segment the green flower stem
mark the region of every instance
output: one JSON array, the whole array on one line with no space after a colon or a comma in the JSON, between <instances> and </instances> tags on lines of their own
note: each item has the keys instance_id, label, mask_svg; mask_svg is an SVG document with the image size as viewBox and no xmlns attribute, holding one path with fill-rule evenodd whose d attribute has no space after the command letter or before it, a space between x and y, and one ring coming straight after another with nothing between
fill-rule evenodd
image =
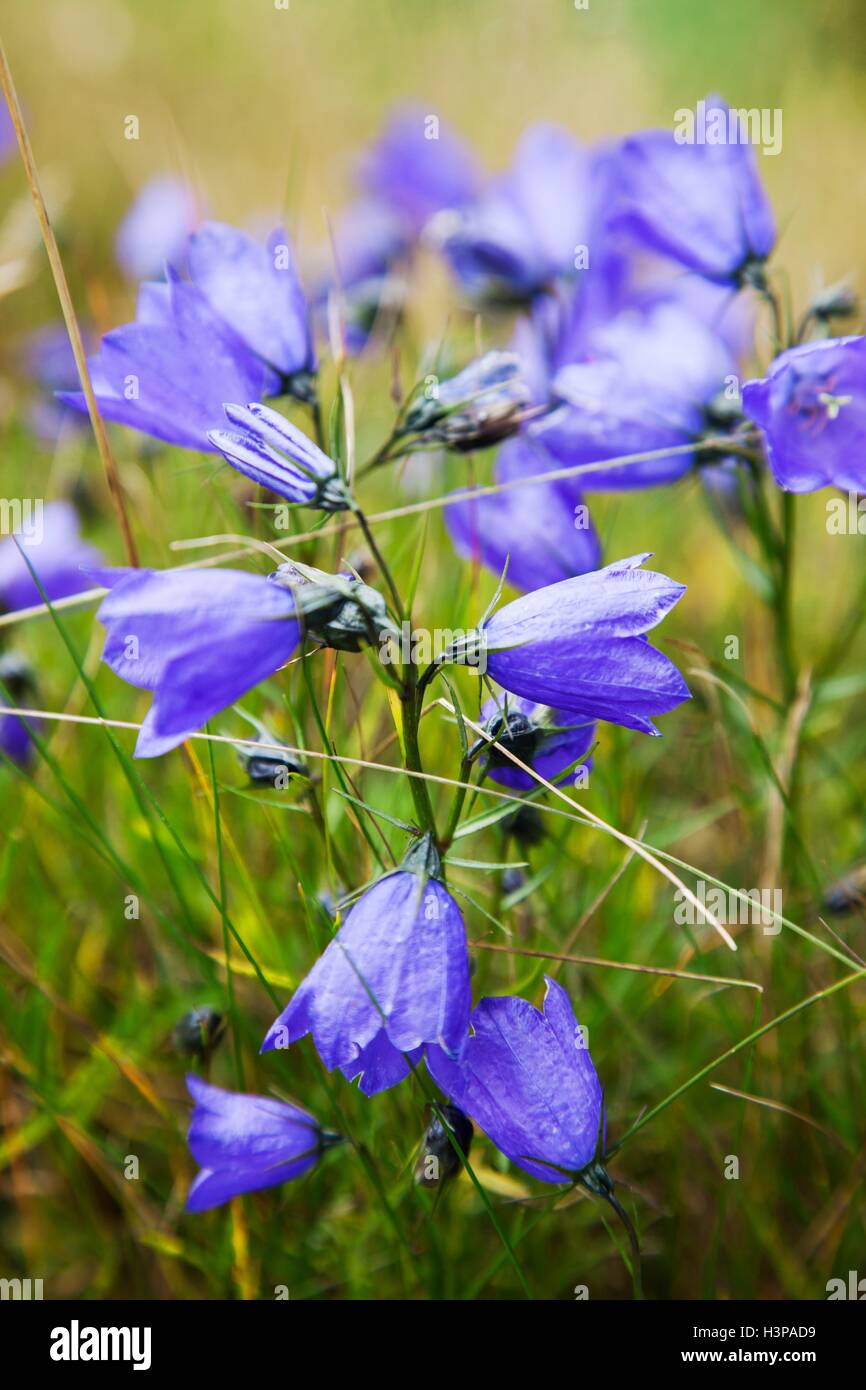
<instances>
[{"instance_id":1,"label":"green flower stem","mask_svg":"<svg viewBox=\"0 0 866 1390\"><path fill-rule=\"evenodd\" d=\"M406 615L400 594L388 565L383 556L373 535L372 530L364 513L358 504L353 501L351 505L352 512L356 519L374 559L387 586L399 621L404 621Z\"/></svg>"},{"instance_id":2,"label":"green flower stem","mask_svg":"<svg viewBox=\"0 0 866 1390\"><path fill-rule=\"evenodd\" d=\"M786 702L790 704L795 695L797 682L797 666L793 643L792 610L793 559L796 523L796 494L789 492L782 492L782 541L779 559L779 572L775 598L776 640Z\"/></svg>"},{"instance_id":3,"label":"green flower stem","mask_svg":"<svg viewBox=\"0 0 866 1390\"><path fill-rule=\"evenodd\" d=\"M421 703L421 698L418 682L417 667L409 665L406 671L403 693L401 697L403 716L403 742L406 769L416 772L423 772L418 737ZM438 844L435 817L427 783L423 777L415 776L408 778L420 829L424 832L429 832Z\"/></svg>"},{"instance_id":4,"label":"green flower stem","mask_svg":"<svg viewBox=\"0 0 866 1390\"><path fill-rule=\"evenodd\" d=\"M472 768L472 760L465 756L461 762L459 777L460 784L455 793L445 833L439 844L440 853L444 854L451 845L460 820L468 789L468 784Z\"/></svg>"}]
</instances>

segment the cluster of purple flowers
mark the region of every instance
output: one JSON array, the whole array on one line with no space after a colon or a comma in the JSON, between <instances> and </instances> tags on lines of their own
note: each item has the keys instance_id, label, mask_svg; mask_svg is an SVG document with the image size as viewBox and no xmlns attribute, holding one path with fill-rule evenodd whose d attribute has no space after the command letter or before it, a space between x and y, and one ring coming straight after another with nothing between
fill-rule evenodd
<instances>
[{"instance_id":1,"label":"cluster of purple flowers","mask_svg":"<svg viewBox=\"0 0 866 1390\"><path fill-rule=\"evenodd\" d=\"M482 645L489 696L478 714L483 736L469 754L490 778L519 793L588 769L601 721L656 736L656 719L690 697L680 672L647 638L683 596L683 585L643 567L647 553L604 565L583 494L671 484L694 468L720 464L757 425L774 478L783 489L863 488L865 339L850 337L800 342L781 351L764 378L739 386L776 236L773 215L748 144L682 145L671 131L649 131L587 149L565 131L540 124L523 134L507 171L487 178L463 141L421 110L399 111L358 166L359 196L334 228L334 272L304 285L289 238L278 230L265 243L226 225L201 221L186 191L170 180L150 190L121 228L117 255L129 274L155 276L152 227L160 228L165 277L141 285L135 321L108 333L89 364L98 403L105 417L177 446L221 454L237 472L290 503L324 512L361 511L341 463L267 401L289 396L320 419L316 330L325 304L337 297L348 351L367 348L383 315L398 314L418 248L435 249L472 305L513 317L509 350L491 352L408 401L376 466L417 446L463 453L501 443L492 487L454 493L446 512L455 548L524 592L483 619L471 644L450 649L441 662L472 663ZM402 865L362 892L265 1037L262 1052L288 1048L309 1034L324 1065L373 1095L415 1074L432 1077L447 1100L446 1111L471 1117L512 1161L542 1181L580 1180L605 1154L602 1088L565 991L550 979L543 1011L517 996L483 998L473 1007L466 929L433 833L421 826ZM49 599L87 582L109 589L98 615L107 632L103 659L119 677L153 696L135 751L144 758L166 753L292 660L307 642L351 652L373 645L402 614L353 573L330 575L287 564L268 576L227 569L106 569L80 540L70 511L59 503L33 566ZM195 1212L306 1173L337 1139L295 1104L220 1090L192 1077L191 1151L201 1167L187 1204ZM0 600L7 609L40 600L30 572L8 540L0 550ZM22 756L27 734L14 716L4 716L0 736L11 756ZM83 394L63 390L61 401L84 410ZM834 314L827 307L810 318L826 328Z\"/></svg>"}]
</instances>

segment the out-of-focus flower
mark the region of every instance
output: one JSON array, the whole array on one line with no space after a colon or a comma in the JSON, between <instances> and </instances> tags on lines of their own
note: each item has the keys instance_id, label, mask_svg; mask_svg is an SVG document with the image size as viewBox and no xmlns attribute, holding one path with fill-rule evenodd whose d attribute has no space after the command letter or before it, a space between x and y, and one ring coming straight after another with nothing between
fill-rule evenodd
<instances>
[{"instance_id":1,"label":"out-of-focus flower","mask_svg":"<svg viewBox=\"0 0 866 1390\"><path fill-rule=\"evenodd\" d=\"M140 731L135 756L152 757L168 751L283 665L299 644L301 632L293 593L269 582L265 577L234 570L118 570L93 571L94 580L112 589L96 614L107 631L103 659L128 684L154 692L154 699Z\"/></svg>"},{"instance_id":2,"label":"out-of-focus flower","mask_svg":"<svg viewBox=\"0 0 866 1390\"><path fill-rule=\"evenodd\" d=\"M55 399L55 393L64 390L77 390L79 383L78 373L67 330L62 323L44 325L28 336L25 348L25 360L30 376L48 394L47 398L41 393L29 407L28 416L31 427L40 439L49 445L54 445L64 428L84 429L87 423L78 412L63 405Z\"/></svg>"},{"instance_id":3,"label":"out-of-focus flower","mask_svg":"<svg viewBox=\"0 0 866 1390\"><path fill-rule=\"evenodd\" d=\"M458 553L468 560L479 561L499 576L507 569L507 582L526 592L597 568L601 557L599 541L580 493L567 479L508 488L501 492L475 498L470 490L463 501L449 505L445 511L446 524ZM543 450L524 435L507 442L499 453L494 472L494 484L505 484L543 473L550 464Z\"/></svg>"},{"instance_id":4,"label":"out-of-focus flower","mask_svg":"<svg viewBox=\"0 0 866 1390\"><path fill-rule=\"evenodd\" d=\"M282 389L305 401L314 398L315 357L309 311L290 243L284 231L276 230L263 248L245 233L227 225L209 222L190 238L185 256L190 277L212 308L257 356L280 377ZM252 399L250 396L224 396L224 400Z\"/></svg>"},{"instance_id":5,"label":"out-of-focus flower","mask_svg":"<svg viewBox=\"0 0 866 1390\"><path fill-rule=\"evenodd\" d=\"M0 702L17 706L31 703L35 692L35 679L30 666L16 652L0 653ZM22 719L10 714L0 715L0 752L22 767L28 762L31 751L31 738L26 724Z\"/></svg>"},{"instance_id":6,"label":"out-of-focus flower","mask_svg":"<svg viewBox=\"0 0 866 1390\"><path fill-rule=\"evenodd\" d=\"M81 538L75 508L65 499L44 503L37 501L17 532L0 543L0 610L12 611L40 604L44 601L39 586L51 602L85 590L90 582L82 570L102 563L103 557L97 549ZM31 572L31 566L39 581L38 586Z\"/></svg>"},{"instance_id":7,"label":"out-of-focus flower","mask_svg":"<svg viewBox=\"0 0 866 1390\"><path fill-rule=\"evenodd\" d=\"M513 695L488 698L481 709L478 721L489 738L479 737L471 752L483 758L485 773L498 783L516 790L531 790L539 784L509 759L509 753L527 764L548 781L557 782L568 767L573 769L570 775L573 781L578 772L591 770L592 759L586 757L595 739L595 724L591 722L575 722L574 716L565 710L558 711Z\"/></svg>"},{"instance_id":8,"label":"out-of-focus flower","mask_svg":"<svg viewBox=\"0 0 866 1390\"><path fill-rule=\"evenodd\" d=\"M209 1006L198 1006L183 1015L175 1026L172 1035L175 1048L183 1054L195 1057L207 1058L217 1047L225 1031L227 1024L225 1016Z\"/></svg>"},{"instance_id":9,"label":"out-of-focus flower","mask_svg":"<svg viewBox=\"0 0 866 1390\"><path fill-rule=\"evenodd\" d=\"M322 1130L314 1117L296 1105L257 1095L225 1091L189 1074L185 1081L195 1104L187 1137L191 1153L201 1169L191 1185L185 1210L199 1213L224 1203L241 1194L259 1190L295 1179L313 1167L324 1150L340 1138Z\"/></svg>"},{"instance_id":10,"label":"out-of-focus flower","mask_svg":"<svg viewBox=\"0 0 866 1390\"><path fill-rule=\"evenodd\" d=\"M442 382L435 381L424 394L414 401L407 412L400 434L415 434L458 451L467 451L496 443L516 432L525 418L531 400L530 391L522 377L520 360L515 353L493 351L472 362L457 375Z\"/></svg>"},{"instance_id":11,"label":"out-of-focus flower","mask_svg":"<svg viewBox=\"0 0 866 1390\"><path fill-rule=\"evenodd\" d=\"M604 1095L583 1033L577 1023L566 991L548 976L543 1013L521 997L484 997L474 1009L470 1021L472 1030L456 1058L450 1058L437 1048L428 1049L427 1066L450 1102L470 1116L504 1154L532 1176L551 1183L565 1182L589 1167L604 1144Z\"/></svg>"},{"instance_id":12,"label":"out-of-focus flower","mask_svg":"<svg viewBox=\"0 0 866 1390\"><path fill-rule=\"evenodd\" d=\"M358 199L347 208L335 224L328 262L335 261L335 270L322 276L316 294L319 311L324 313L330 293L339 292L347 351L353 355L363 350L375 329L386 333L402 312L408 288L407 269L413 246L412 239L402 221L388 208L372 199Z\"/></svg>"},{"instance_id":13,"label":"out-of-focus flower","mask_svg":"<svg viewBox=\"0 0 866 1390\"><path fill-rule=\"evenodd\" d=\"M415 1181L420 1185L431 1188L439 1187L460 1171L462 1157L469 1157L473 1135L473 1126L467 1116L455 1106L443 1103L434 1111L428 1106L428 1124L415 1168ZM458 1152L453 1141L460 1147Z\"/></svg>"},{"instance_id":14,"label":"out-of-focus flower","mask_svg":"<svg viewBox=\"0 0 866 1390\"><path fill-rule=\"evenodd\" d=\"M413 105L398 108L377 140L360 160L359 175L362 193L337 220L327 258L328 273L323 275L315 297L321 312L331 292L339 291L347 351L359 353L367 344L375 327L385 335L401 314L406 297L408 268L420 234L428 220L442 208L458 208L475 194L481 179L474 159L465 144L436 117Z\"/></svg>"},{"instance_id":15,"label":"out-of-focus flower","mask_svg":"<svg viewBox=\"0 0 866 1390\"><path fill-rule=\"evenodd\" d=\"M115 241L115 253L118 264L128 278L134 281L157 279L163 275L166 264L174 264L182 253L186 240L199 220L195 199L190 188L182 178L168 173L151 178L139 191L118 229Z\"/></svg>"},{"instance_id":16,"label":"out-of-focus flower","mask_svg":"<svg viewBox=\"0 0 866 1390\"><path fill-rule=\"evenodd\" d=\"M348 509L350 496L334 462L297 427L277 412L255 402L247 407L233 404L225 404L225 415L236 430L216 429L209 431L208 438L234 468L261 486L294 503L332 512Z\"/></svg>"},{"instance_id":17,"label":"out-of-focus flower","mask_svg":"<svg viewBox=\"0 0 866 1390\"><path fill-rule=\"evenodd\" d=\"M0 163L11 157L16 145L16 136L10 113L5 98L0 97Z\"/></svg>"},{"instance_id":18,"label":"out-of-focus flower","mask_svg":"<svg viewBox=\"0 0 866 1390\"><path fill-rule=\"evenodd\" d=\"M661 301L644 310L627 310L589 336L582 360L560 367L550 388L561 406L529 427L530 437L542 444L558 467L594 464L638 453L659 452L656 458L604 468L594 468L575 478L589 491L621 490L672 482L692 468L696 454L682 446L698 442L707 427L706 408L733 376L736 368L728 347L702 322L675 303ZM668 446L679 451L665 455Z\"/></svg>"},{"instance_id":19,"label":"out-of-focus flower","mask_svg":"<svg viewBox=\"0 0 866 1390\"><path fill-rule=\"evenodd\" d=\"M480 184L480 170L468 146L434 114L425 112L420 106L406 105L397 109L376 141L365 154L360 164L360 180L366 192L399 217L410 234L417 236L432 215L442 209L461 207L474 196Z\"/></svg>"},{"instance_id":20,"label":"out-of-focus flower","mask_svg":"<svg viewBox=\"0 0 866 1390\"><path fill-rule=\"evenodd\" d=\"M439 877L440 865L429 835L411 849L402 867L379 880L358 899L342 926L265 1037L262 1051L286 1046L311 1033L321 1059L329 1070L339 1067L349 1081L360 1075L360 1089L369 1096L402 1080L427 1044L437 1043L449 1054L459 1047L467 1028L471 1002L468 953L461 912Z\"/></svg>"},{"instance_id":21,"label":"out-of-focus flower","mask_svg":"<svg viewBox=\"0 0 866 1390\"><path fill-rule=\"evenodd\" d=\"M279 379L213 308L201 291L170 270L168 284L146 284L141 287L136 321L108 332L89 366L99 409L106 419L125 424L163 441L198 450L216 451L207 434L223 417L223 402L257 400L280 391ZM87 403L82 392L59 392L57 397L85 413Z\"/></svg>"},{"instance_id":22,"label":"out-of-focus flower","mask_svg":"<svg viewBox=\"0 0 866 1390\"><path fill-rule=\"evenodd\" d=\"M612 225L652 251L659 252L712 279L740 283L760 277L760 268L774 247L776 232L772 210L758 173L755 153L726 103L718 96L705 99L704 110L717 113L729 136L720 143L680 143L674 130L657 130L638 133L624 141L619 154L620 204L612 216Z\"/></svg>"},{"instance_id":23,"label":"out-of-focus flower","mask_svg":"<svg viewBox=\"0 0 866 1390\"><path fill-rule=\"evenodd\" d=\"M568 579L524 595L495 612L482 629L477 642L483 645L487 674L507 691L571 715L571 723L604 720L654 735L659 733L650 717L668 711L689 697L689 691L676 667L647 641L645 634L658 624L681 598L685 587L658 573L639 569L649 555L643 554L617 562L593 573ZM478 661L477 653L468 650L454 659Z\"/></svg>"},{"instance_id":24,"label":"out-of-focus flower","mask_svg":"<svg viewBox=\"0 0 866 1390\"><path fill-rule=\"evenodd\" d=\"M866 904L866 866L858 865L841 878L828 885L823 894L823 905L826 911L835 915L842 915L856 910L862 912Z\"/></svg>"},{"instance_id":25,"label":"out-of-focus flower","mask_svg":"<svg viewBox=\"0 0 866 1390\"><path fill-rule=\"evenodd\" d=\"M852 317L859 309L859 300L855 290L849 282L843 281L821 289L814 297L807 310L807 319L823 324L830 323L837 319Z\"/></svg>"},{"instance_id":26,"label":"out-of-focus flower","mask_svg":"<svg viewBox=\"0 0 866 1390\"><path fill-rule=\"evenodd\" d=\"M829 485L852 493L866 490L866 337L854 336L803 344L777 356L764 379L746 382L743 388L743 411L763 432L768 460L778 486L794 492L811 492Z\"/></svg>"},{"instance_id":27,"label":"out-of-focus flower","mask_svg":"<svg viewBox=\"0 0 866 1390\"><path fill-rule=\"evenodd\" d=\"M492 182L479 198L458 213L442 213L433 224L432 235L441 247L458 281L471 294L494 300L526 302L563 275L575 273L575 258L581 247L588 251L594 240L592 232L595 210L595 184L593 158L563 129L542 123L527 130L519 141L510 170Z\"/></svg>"}]
</instances>

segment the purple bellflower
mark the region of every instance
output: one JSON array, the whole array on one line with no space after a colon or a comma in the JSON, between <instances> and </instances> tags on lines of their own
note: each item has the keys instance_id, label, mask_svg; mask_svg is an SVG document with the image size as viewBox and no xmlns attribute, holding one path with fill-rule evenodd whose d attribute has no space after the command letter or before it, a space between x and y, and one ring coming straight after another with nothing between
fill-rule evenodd
<instances>
[{"instance_id":1,"label":"purple bellflower","mask_svg":"<svg viewBox=\"0 0 866 1390\"><path fill-rule=\"evenodd\" d=\"M548 287L560 276L574 273L576 247L589 244L593 218L594 186L592 157L563 129L542 123L527 130L518 144L510 170L492 182L480 197L458 214L444 213L433 224L433 233L460 284L472 295L495 300L524 302Z\"/></svg>"},{"instance_id":2,"label":"purple bellflower","mask_svg":"<svg viewBox=\"0 0 866 1390\"><path fill-rule=\"evenodd\" d=\"M406 272L420 234L430 218L444 208L459 208L472 198L480 185L480 171L467 146L435 117L414 106L399 107L380 135L361 159L358 170L362 193L337 220L327 261L335 260L335 274L324 274L315 298L323 310L331 290L339 289L347 351L357 353L365 348L375 327L386 331L401 314L407 290Z\"/></svg>"},{"instance_id":3,"label":"purple bellflower","mask_svg":"<svg viewBox=\"0 0 866 1390\"><path fill-rule=\"evenodd\" d=\"M670 257L686 267L714 280L741 283L762 276L761 266L772 250L777 236L772 210L758 174L756 157L736 114L718 97L708 97L696 114L707 125L692 142L688 140L689 131L656 130L639 133L625 140L618 155L622 198L611 225L636 240L639 246Z\"/></svg>"},{"instance_id":4,"label":"purple bellflower","mask_svg":"<svg viewBox=\"0 0 866 1390\"><path fill-rule=\"evenodd\" d=\"M568 996L561 986L548 977L543 1013L523 998L511 996L482 998L471 1014L469 1034L456 1058L450 1058L438 1048L428 1048L427 1065L438 1086L453 1104L470 1117L508 1158L531 1175L549 1183L562 1183L588 1169L604 1146L604 1096L583 1033L577 1023Z\"/></svg>"},{"instance_id":5,"label":"purple bellflower","mask_svg":"<svg viewBox=\"0 0 866 1390\"><path fill-rule=\"evenodd\" d=\"M507 569L507 582L526 592L596 569L601 557L599 541L579 492L569 480L556 480L517 487L475 498L467 491L464 500L449 505L445 512L446 523L457 552L467 560L480 562L499 576ZM524 434L505 443L499 453L494 472L494 483L503 484L525 477L542 474L550 465L545 452Z\"/></svg>"},{"instance_id":6,"label":"purple bellflower","mask_svg":"<svg viewBox=\"0 0 866 1390\"><path fill-rule=\"evenodd\" d=\"M146 284L141 287L136 321L109 332L89 364L99 410L106 419L130 426L157 439L191 449L214 451L207 434L223 416L223 402L257 400L280 391L279 378L213 308L201 290L170 272L167 284ZM59 399L85 412L86 402L82 392L58 392Z\"/></svg>"},{"instance_id":7,"label":"purple bellflower","mask_svg":"<svg viewBox=\"0 0 866 1390\"><path fill-rule=\"evenodd\" d=\"M469 965L465 931L460 910L439 877L439 863L429 835L414 844L401 868L380 879L357 900L342 926L269 1031L261 1050L285 1047L310 1033L326 1068L339 1068L349 1081L360 1075L360 1089L369 1096L398 1083L420 1057L425 1045L438 1044L447 1054L457 1051L466 1032L471 1004Z\"/></svg>"},{"instance_id":8,"label":"purple bellflower","mask_svg":"<svg viewBox=\"0 0 866 1390\"><path fill-rule=\"evenodd\" d=\"M367 194L381 203L400 219L410 234L416 237L432 215L443 209L462 207L475 195L480 184L480 170L467 145L453 132L418 106L407 105L397 109L380 135L362 159L359 172L361 183Z\"/></svg>"},{"instance_id":9,"label":"purple bellflower","mask_svg":"<svg viewBox=\"0 0 866 1390\"><path fill-rule=\"evenodd\" d=\"M795 492L808 492L829 486L857 493L866 491L866 464L864 460L866 432L866 337L857 336L823 340L805 344L782 353L772 364L765 379L746 382L743 388L743 410L762 429L770 468L779 487Z\"/></svg>"},{"instance_id":10,"label":"purple bellflower","mask_svg":"<svg viewBox=\"0 0 866 1390\"><path fill-rule=\"evenodd\" d=\"M312 399L316 364L309 311L289 241L283 230L273 232L264 248L246 234L228 225L208 222L189 239L186 252L187 269L191 279L213 310L263 362L278 374L284 389L304 400ZM224 400L239 398L225 395Z\"/></svg>"},{"instance_id":11,"label":"purple bellflower","mask_svg":"<svg viewBox=\"0 0 866 1390\"><path fill-rule=\"evenodd\" d=\"M162 276L166 263L174 264L182 252L187 238L193 231L199 218L193 194L186 182L175 175L163 174L150 179L138 193L117 231L115 242L115 253L118 264L129 279L135 281L155 279Z\"/></svg>"},{"instance_id":12,"label":"purple bellflower","mask_svg":"<svg viewBox=\"0 0 866 1390\"><path fill-rule=\"evenodd\" d=\"M552 393L561 405L528 429L531 437L544 446L557 466L590 465L636 453L659 452L659 457L605 468L595 468L577 477L589 491L612 491L674 482L694 465L700 436L707 428L706 410L736 371L729 347L704 323L675 302L661 301L643 310L627 310L589 336L582 359L560 367L552 383ZM662 454L669 447L679 452Z\"/></svg>"},{"instance_id":13,"label":"purple bellflower","mask_svg":"<svg viewBox=\"0 0 866 1390\"><path fill-rule=\"evenodd\" d=\"M322 1130L313 1116L294 1104L258 1095L225 1091L189 1074L185 1083L195 1103L188 1135L190 1152L201 1168L191 1186L186 1205L187 1212L203 1212L224 1203L241 1194L256 1191L298 1178L315 1165L325 1148L338 1141L338 1137Z\"/></svg>"},{"instance_id":14,"label":"purple bellflower","mask_svg":"<svg viewBox=\"0 0 866 1390\"><path fill-rule=\"evenodd\" d=\"M175 748L193 732L287 662L302 637L293 592L261 576L234 570L118 570L93 571L93 579L112 589L96 614L107 631L103 660L127 683L153 692L154 698L137 739L136 757L154 757Z\"/></svg>"},{"instance_id":15,"label":"purple bellflower","mask_svg":"<svg viewBox=\"0 0 866 1390\"><path fill-rule=\"evenodd\" d=\"M55 500L34 511L19 532L0 542L0 611L14 611L43 603L39 584L49 600L54 601L82 591L90 584L82 569L101 564L103 559L98 550L80 537L77 513L72 504L64 500ZM31 572L31 565L39 580L38 586Z\"/></svg>"},{"instance_id":16,"label":"purple bellflower","mask_svg":"<svg viewBox=\"0 0 866 1390\"><path fill-rule=\"evenodd\" d=\"M558 782L568 768L571 781L591 769L592 759L587 756L595 738L595 723L575 721L575 717L567 711L557 711L531 701L508 694L488 699L481 708L478 722L495 741L492 745L487 738L479 738L471 750L473 756L482 755L486 775L499 784L515 790L528 791L539 785L534 779L511 761L507 754L512 754L531 767L548 781Z\"/></svg>"},{"instance_id":17,"label":"purple bellflower","mask_svg":"<svg viewBox=\"0 0 866 1390\"><path fill-rule=\"evenodd\" d=\"M325 511L345 510L350 504L348 490L339 475L337 465L298 428L277 412L261 404L252 403L247 407L227 404L224 412L236 430L214 429L209 432L209 440L234 468L255 482L293 503L316 507Z\"/></svg>"},{"instance_id":18,"label":"purple bellflower","mask_svg":"<svg viewBox=\"0 0 866 1390\"><path fill-rule=\"evenodd\" d=\"M572 723L603 720L657 736L658 732L650 717L667 711L691 696L680 674L669 659L649 644L645 634L659 623L681 598L685 588L664 575L640 569L648 553L613 563L600 570L533 591L504 606L483 624L478 640L483 648L487 674L507 691L568 714ZM468 649L452 659L478 661L478 655Z\"/></svg>"}]
</instances>

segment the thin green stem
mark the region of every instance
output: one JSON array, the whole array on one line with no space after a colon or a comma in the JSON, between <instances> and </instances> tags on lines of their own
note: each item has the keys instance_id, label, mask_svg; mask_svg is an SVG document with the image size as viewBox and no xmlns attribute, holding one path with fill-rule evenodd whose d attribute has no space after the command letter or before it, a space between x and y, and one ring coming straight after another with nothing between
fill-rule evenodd
<instances>
[{"instance_id":1,"label":"thin green stem","mask_svg":"<svg viewBox=\"0 0 866 1390\"><path fill-rule=\"evenodd\" d=\"M792 607L793 563L796 522L796 493L782 492L782 541L779 562L779 572L775 598L776 636L778 654L786 700L789 704L796 692L797 666L793 642Z\"/></svg>"},{"instance_id":2,"label":"thin green stem","mask_svg":"<svg viewBox=\"0 0 866 1390\"><path fill-rule=\"evenodd\" d=\"M462 760L459 775L460 784L455 792L448 821L444 835L441 840L439 846L440 853L445 854L452 842L459 823L469 786L472 764L471 760L464 756Z\"/></svg>"},{"instance_id":3,"label":"thin green stem","mask_svg":"<svg viewBox=\"0 0 866 1390\"><path fill-rule=\"evenodd\" d=\"M400 594L389 567L380 550L366 516L355 502L352 507L352 511L361 529L373 557L387 586L399 620L403 621L406 616L403 603Z\"/></svg>"},{"instance_id":4,"label":"thin green stem","mask_svg":"<svg viewBox=\"0 0 866 1390\"><path fill-rule=\"evenodd\" d=\"M640 1116L621 1139L605 1153L606 1161L641 1129L699 1082L725 1062L736 1055L774 1029L806 1009L856 982L866 978L866 969L862 969L844 977L833 984L799 1002L749 1034L706 1065L656 1105Z\"/></svg>"},{"instance_id":5,"label":"thin green stem","mask_svg":"<svg viewBox=\"0 0 866 1390\"><path fill-rule=\"evenodd\" d=\"M411 664L407 667L403 694L401 698L404 758L407 769L416 773L423 773L418 736L421 704L417 667ZM412 776L409 781L417 818L422 831L431 833L438 844L435 817L427 781L421 776Z\"/></svg>"}]
</instances>

